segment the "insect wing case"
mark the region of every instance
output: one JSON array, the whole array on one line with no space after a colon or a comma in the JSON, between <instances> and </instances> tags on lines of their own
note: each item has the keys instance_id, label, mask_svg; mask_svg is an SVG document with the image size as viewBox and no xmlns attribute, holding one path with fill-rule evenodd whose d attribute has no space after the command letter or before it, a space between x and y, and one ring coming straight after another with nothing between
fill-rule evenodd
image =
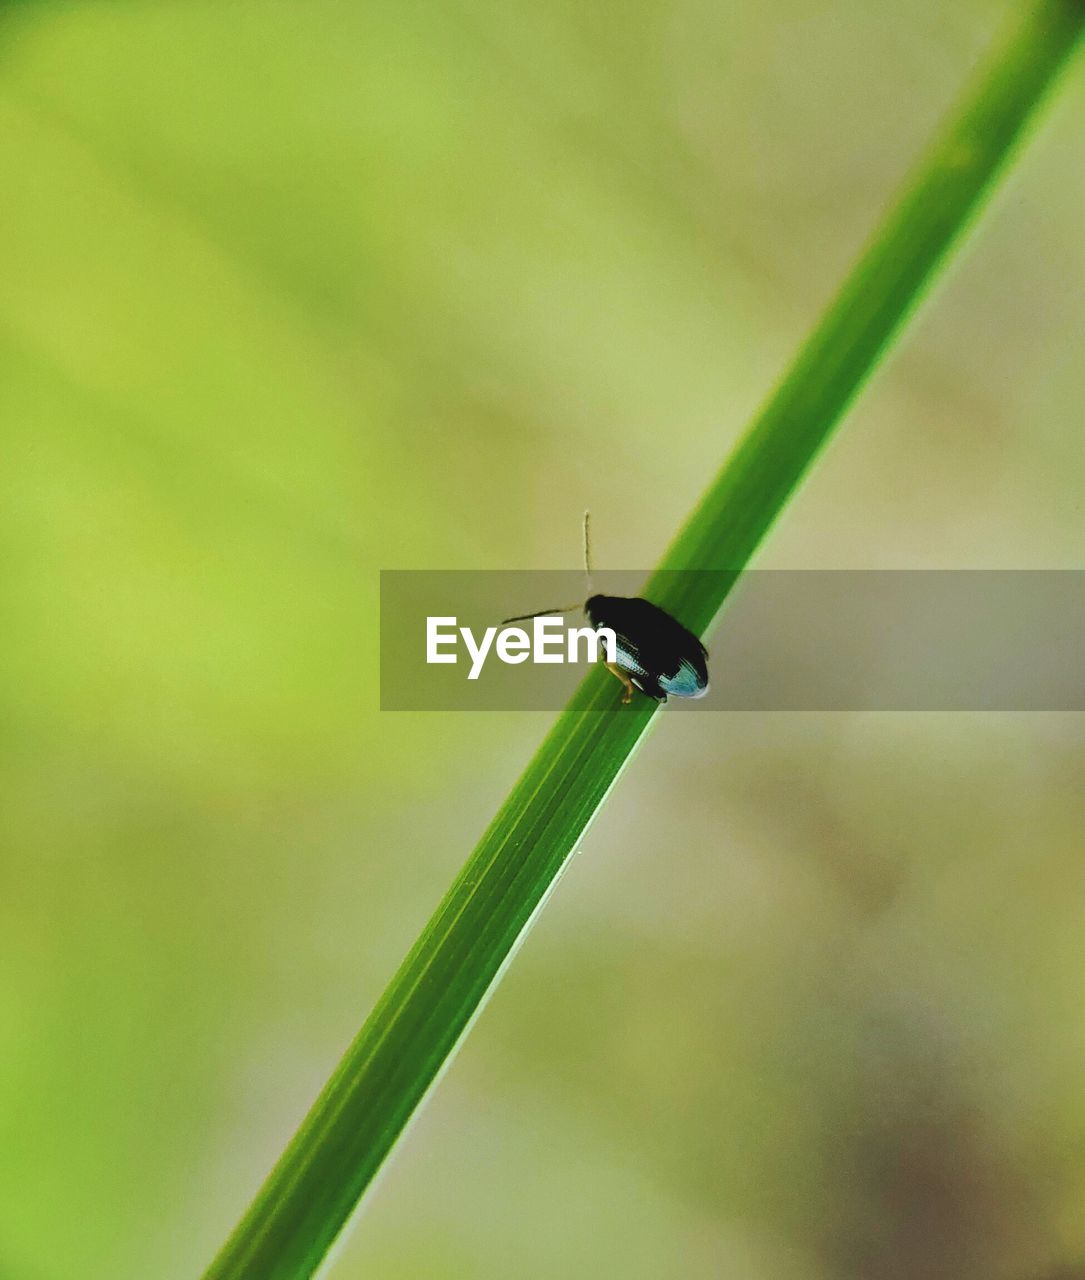
<instances>
[{"instance_id":1,"label":"insect wing case","mask_svg":"<svg viewBox=\"0 0 1085 1280\"><path fill-rule=\"evenodd\" d=\"M666 701L668 695L685 698L699 698L708 691L707 652L697 637L659 607L641 598L596 595L587 600L585 609L594 627L606 626L615 632L617 647L617 664L645 694L660 701Z\"/></svg>"}]
</instances>

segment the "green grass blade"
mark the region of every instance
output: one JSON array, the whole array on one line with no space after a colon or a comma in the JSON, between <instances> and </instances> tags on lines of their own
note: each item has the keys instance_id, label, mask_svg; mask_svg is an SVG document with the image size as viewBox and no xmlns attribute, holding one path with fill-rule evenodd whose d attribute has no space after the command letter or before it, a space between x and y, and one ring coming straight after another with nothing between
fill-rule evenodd
<instances>
[{"instance_id":1,"label":"green grass blade","mask_svg":"<svg viewBox=\"0 0 1085 1280\"><path fill-rule=\"evenodd\" d=\"M399 1135L465 1033L600 805L653 719L655 705L642 698L620 708L613 679L597 670L581 686L502 807L246 1214L210 1268L205 1280L300 1280L316 1270ZM1041 0L995 54L810 337L787 374L662 561L645 592L700 632L709 628L733 582L962 231L1085 26L1085 0ZM723 575L669 575L675 569L728 569Z\"/></svg>"}]
</instances>

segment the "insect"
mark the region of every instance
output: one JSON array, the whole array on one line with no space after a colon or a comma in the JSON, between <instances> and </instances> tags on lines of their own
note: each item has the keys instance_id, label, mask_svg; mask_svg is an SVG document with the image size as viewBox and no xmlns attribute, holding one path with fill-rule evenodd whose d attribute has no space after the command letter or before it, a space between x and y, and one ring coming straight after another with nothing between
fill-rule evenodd
<instances>
[{"instance_id":1,"label":"insect","mask_svg":"<svg viewBox=\"0 0 1085 1280\"><path fill-rule=\"evenodd\" d=\"M503 624L571 612L582 607L594 629L606 627L614 631L617 640L615 662L604 662L607 668L623 685L622 704L631 702L634 687L660 703L669 697L700 698L708 692L707 651L700 639L660 607L642 598L604 595L592 592L589 524L590 513L585 511L583 525L584 561L588 595L583 604L545 610L504 620Z\"/></svg>"}]
</instances>

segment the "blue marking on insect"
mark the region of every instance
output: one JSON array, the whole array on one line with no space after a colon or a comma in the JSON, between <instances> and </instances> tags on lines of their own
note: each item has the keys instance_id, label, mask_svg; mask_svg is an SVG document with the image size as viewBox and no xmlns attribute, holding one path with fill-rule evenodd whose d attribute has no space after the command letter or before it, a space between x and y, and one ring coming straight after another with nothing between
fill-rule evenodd
<instances>
[{"instance_id":1,"label":"blue marking on insect","mask_svg":"<svg viewBox=\"0 0 1085 1280\"><path fill-rule=\"evenodd\" d=\"M622 703L630 703L634 687L659 702L666 702L669 696L681 698L700 698L708 692L707 651L700 639L660 607L642 598L591 594L589 513L584 513L584 555L589 594L583 608L594 629L606 627L614 631L617 643L614 663L605 662L607 669L621 681L624 689ZM504 620L510 622L569 612L582 606L574 605Z\"/></svg>"}]
</instances>

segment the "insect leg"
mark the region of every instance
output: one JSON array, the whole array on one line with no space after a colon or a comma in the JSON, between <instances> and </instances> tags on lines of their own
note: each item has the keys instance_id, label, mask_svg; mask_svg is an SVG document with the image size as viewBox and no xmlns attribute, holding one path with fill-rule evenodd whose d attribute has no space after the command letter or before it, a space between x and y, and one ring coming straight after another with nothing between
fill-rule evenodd
<instances>
[{"instance_id":1,"label":"insect leg","mask_svg":"<svg viewBox=\"0 0 1085 1280\"><path fill-rule=\"evenodd\" d=\"M605 662L604 664L607 670L613 675L620 680L624 688L624 692L621 700L623 704L629 704L632 698L634 685L625 672L622 671L615 663Z\"/></svg>"}]
</instances>

